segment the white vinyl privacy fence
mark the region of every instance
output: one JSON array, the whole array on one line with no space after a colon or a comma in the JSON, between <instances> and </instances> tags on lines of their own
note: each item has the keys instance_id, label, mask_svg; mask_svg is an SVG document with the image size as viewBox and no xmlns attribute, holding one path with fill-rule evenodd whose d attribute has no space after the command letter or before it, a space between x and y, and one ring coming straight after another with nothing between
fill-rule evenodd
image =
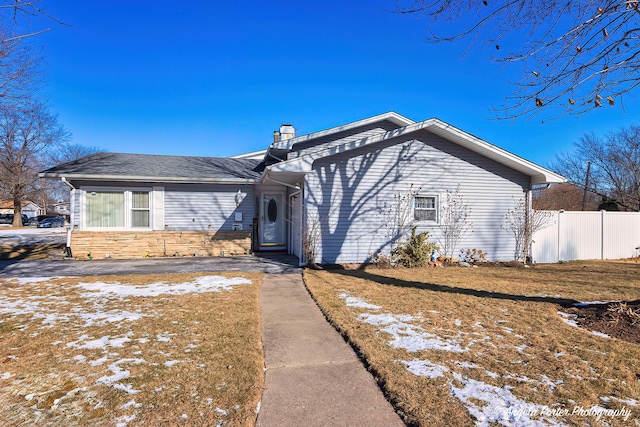
<instances>
[{"instance_id":1,"label":"white vinyl privacy fence","mask_svg":"<svg viewBox=\"0 0 640 427\"><path fill-rule=\"evenodd\" d=\"M605 211L591 212L557 211L549 211L549 225L534 234L532 248L532 258L535 263L552 263L560 261L597 259L617 259L635 257L639 255L640 239L640 213L634 212L609 212Z\"/></svg>"}]
</instances>

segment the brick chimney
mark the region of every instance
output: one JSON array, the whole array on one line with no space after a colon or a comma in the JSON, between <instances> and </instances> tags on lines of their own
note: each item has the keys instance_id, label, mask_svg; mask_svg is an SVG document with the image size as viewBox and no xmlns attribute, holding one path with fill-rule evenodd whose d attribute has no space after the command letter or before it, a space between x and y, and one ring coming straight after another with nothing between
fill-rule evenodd
<instances>
[{"instance_id":1,"label":"brick chimney","mask_svg":"<svg viewBox=\"0 0 640 427\"><path fill-rule=\"evenodd\" d=\"M295 137L295 131L294 127L290 124L282 124L279 131L274 131L273 140L274 143L285 141L291 139Z\"/></svg>"}]
</instances>

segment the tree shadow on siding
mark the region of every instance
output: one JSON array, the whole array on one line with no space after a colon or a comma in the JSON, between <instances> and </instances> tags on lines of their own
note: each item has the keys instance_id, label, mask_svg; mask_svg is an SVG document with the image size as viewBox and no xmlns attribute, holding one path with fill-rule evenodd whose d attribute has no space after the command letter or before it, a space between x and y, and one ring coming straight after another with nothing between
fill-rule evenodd
<instances>
[{"instance_id":1,"label":"tree shadow on siding","mask_svg":"<svg viewBox=\"0 0 640 427\"><path fill-rule=\"evenodd\" d=\"M318 194L312 190L307 192L311 205L317 208L321 240L321 263L331 264L338 262L337 257L342 253L344 245L347 241L364 237L357 232L350 233L355 222L367 220L367 239L378 232L385 226L377 220L381 213L379 199L391 197L404 185L408 189L411 181L410 170L406 170L419 151L419 147L412 145L413 137L409 136L376 144L375 150L370 147L355 148L346 153L337 154L315 165L320 190ZM398 146L398 151L388 158L381 158L381 154L390 146ZM383 247L393 240L389 239L382 245ZM361 141L351 143L357 146Z\"/></svg>"},{"instance_id":2,"label":"tree shadow on siding","mask_svg":"<svg viewBox=\"0 0 640 427\"><path fill-rule=\"evenodd\" d=\"M412 288L444 293L466 295L480 298L515 301L526 302L533 302L557 304L564 308L572 307L580 301L566 298L560 298L545 296L533 296L493 292L461 287L457 287L445 285L415 281L411 281L395 278L391 278L373 273L369 270L346 270L340 266L334 266L330 270L334 273L350 277L360 278L384 285L405 288Z\"/></svg>"}]
</instances>

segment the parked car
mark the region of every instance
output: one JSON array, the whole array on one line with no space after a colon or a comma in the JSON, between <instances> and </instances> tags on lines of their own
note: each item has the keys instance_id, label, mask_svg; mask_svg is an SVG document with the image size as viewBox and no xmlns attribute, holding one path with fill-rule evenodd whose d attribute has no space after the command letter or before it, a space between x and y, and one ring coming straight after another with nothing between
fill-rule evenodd
<instances>
[{"instance_id":1,"label":"parked car","mask_svg":"<svg viewBox=\"0 0 640 427\"><path fill-rule=\"evenodd\" d=\"M14 215L12 214L0 214L0 224L9 224L9 225L13 224ZM21 214L22 220L22 226L27 225L30 219L29 218L26 214Z\"/></svg>"},{"instance_id":2,"label":"parked car","mask_svg":"<svg viewBox=\"0 0 640 427\"><path fill-rule=\"evenodd\" d=\"M61 217L50 217L44 219L38 223L37 227L40 228L65 227L65 222L63 218Z\"/></svg>"}]
</instances>

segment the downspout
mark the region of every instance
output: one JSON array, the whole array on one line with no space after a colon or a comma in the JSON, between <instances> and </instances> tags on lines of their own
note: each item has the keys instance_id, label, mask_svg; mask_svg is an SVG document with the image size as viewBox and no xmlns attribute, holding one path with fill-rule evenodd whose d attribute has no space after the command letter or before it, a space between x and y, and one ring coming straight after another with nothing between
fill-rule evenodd
<instances>
[{"instance_id":1,"label":"downspout","mask_svg":"<svg viewBox=\"0 0 640 427\"><path fill-rule=\"evenodd\" d=\"M67 236L65 252L67 258L71 259L72 257L71 245L72 235L72 230L75 217L75 209L71 208L73 202L75 205L75 192L76 188L69 182L67 181L65 177L61 177L61 181L70 188L71 195L70 198L70 225L67 229Z\"/></svg>"}]
</instances>

